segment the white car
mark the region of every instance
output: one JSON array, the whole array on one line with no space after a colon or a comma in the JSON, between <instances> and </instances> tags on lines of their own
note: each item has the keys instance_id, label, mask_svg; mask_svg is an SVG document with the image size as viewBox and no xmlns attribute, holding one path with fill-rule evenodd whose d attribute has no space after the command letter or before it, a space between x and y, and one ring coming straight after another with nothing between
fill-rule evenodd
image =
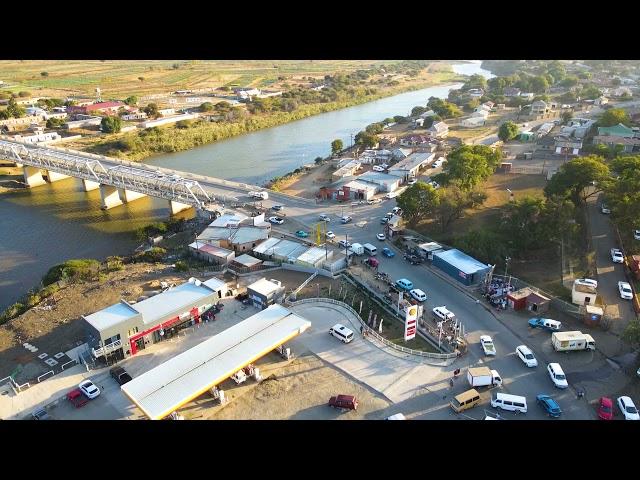
<instances>
[{"instance_id":1,"label":"white car","mask_svg":"<svg viewBox=\"0 0 640 480\"><path fill-rule=\"evenodd\" d=\"M386 235L384 233L380 233L376 235L376 238L381 241L387 240L386 239Z\"/></svg>"},{"instance_id":2,"label":"white car","mask_svg":"<svg viewBox=\"0 0 640 480\"><path fill-rule=\"evenodd\" d=\"M515 354L523 361L527 367L537 367L538 363L532 351L525 345L521 345L516 348Z\"/></svg>"},{"instance_id":3,"label":"white car","mask_svg":"<svg viewBox=\"0 0 640 480\"><path fill-rule=\"evenodd\" d=\"M78 385L78 387L89 399L93 399L100 395L100 389L96 386L89 380L85 380Z\"/></svg>"},{"instance_id":4,"label":"white car","mask_svg":"<svg viewBox=\"0 0 640 480\"><path fill-rule=\"evenodd\" d=\"M414 179L409 180L407 183L407 185L411 186L417 183L417 179L414 178Z\"/></svg>"},{"instance_id":5,"label":"white car","mask_svg":"<svg viewBox=\"0 0 640 480\"><path fill-rule=\"evenodd\" d=\"M618 285L619 293L621 298L627 300L632 300L633 298L633 293L630 284L626 282L620 281L619 280Z\"/></svg>"},{"instance_id":6,"label":"white car","mask_svg":"<svg viewBox=\"0 0 640 480\"><path fill-rule=\"evenodd\" d=\"M614 263L624 263L624 257L623 252L619 249L615 248L611 248L611 258Z\"/></svg>"},{"instance_id":7,"label":"white car","mask_svg":"<svg viewBox=\"0 0 640 480\"><path fill-rule=\"evenodd\" d=\"M432 168L438 168L442 166L447 160L443 157L440 157L432 164Z\"/></svg>"},{"instance_id":8,"label":"white car","mask_svg":"<svg viewBox=\"0 0 640 480\"><path fill-rule=\"evenodd\" d=\"M273 223L271 224L276 224L280 225L284 223L284 219L280 217L274 216L273 217L269 217L269 222Z\"/></svg>"},{"instance_id":9,"label":"white car","mask_svg":"<svg viewBox=\"0 0 640 480\"><path fill-rule=\"evenodd\" d=\"M496 350L491 337L487 335L483 335L481 336L480 337L480 342L482 347L485 354L485 355L494 356L496 355Z\"/></svg>"},{"instance_id":10,"label":"white car","mask_svg":"<svg viewBox=\"0 0 640 480\"><path fill-rule=\"evenodd\" d=\"M627 420L640 420L640 416L637 409L634 404L630 397L627 396L617 397L617 402L620 409L626 421Z\"/></svg>"},{"instance_id":11,"label":"white car","mask_svg":"<svg viewBox=\"0 0 640 480\"><path fill-rule=\"evenodd\" d=\"M547 370L551 379L556 387L563 389L568 388L568 383L565 375L559 363L550 363Z\"/></svg>"},{"instance_id":12,"label":"white car","mask_svg":"<svg viewBox=\"0 0 640 480\"><path fill-rule=\"evenodd\" d=\"M634 230L633 232L633 236L635 240L640 240L640 230Z\"/></svg>"},{"instance_id":13,"label":"white car","mask_svg":"<svg viewBox=\"0 0 640 480\"><path fill-rule=\"evenodd\" d=\"M325 235L327 236L325 237L329 239L333 239L337 236L331 231L327 231Z\"/></svg>"},{"instance_id":14,"label":"white car","mask_svg":"<svg viewBox=\"0 0 640 480\"><path fill-rule=\"evenodd\" d=\"M319 216L319 220L322 221L326 222L330 222L330 217L326 214L320 214Z\"/></svg>"},{"instance_id":15,"label":"white car","mask_svg":"<svg viewBox=\"0 0 640 480\"><path fill-rule=\"evenodd\" d=\"M392 214L395 215L401 216L403 212L401 208L399 207L394 207L392 210Z\"/></svg>"},{"instance_id":16,"label":"white car","mask_svg":"<svg viewBox=\"0 0 640 480\"><path fill-rule=\"evenodd\" d=\"M345 240L340 240L338 243L340 247L345 248L347 248L351 246L351 243Z\"/></svg>"},{"instance_id":17,"label":"white car","mask_svg":"<svg viewBox=\"0 0 640 480\"><path fill-rule=\"evenodd\" d=\"M329 329L329 334L337 338L345 343L349 343L353 340L354 336L354 332L341 324L336 324Z\"/></svg>"},{"instance_id":18,"label":"white car","mask_svg":"<svg viewBox=\"0 0 640 480\"><path fill-rule=\"evenodd\" d=\"M434 316L439 319L445 321L452 321L455 319L455 315L444 306L439 306L441 307L435 307L432 311Z\"/></svg>"},{"instance_id":19,"label":"white car","mask_svg":"<svg viewBox=\"0 0 640 480\"><path fill-rule=\"evenodd\" d=\"M379 172L383 172L386 170L382 166L374 165L372 169L374 171Z\"/></svg>"},{"instance_id":20,"label":"white car","mask_svg":"<svg viewBox=\"0 0 640 480\"><path fill-rule=\"evenodd\" d=\"M611 212L607 205L604 203L602 203L601 206L601 213L606 214L610 214Z\"/></svg>"},{"instance_id":21,"label":"white car","mask_svg":"<svg viewBox=\"0 0 640 480\"><path fill-rule=\"evenodd\" d=\"M418 289L413 289L408 293L416 300L420 302L422 302L426 301L427 297L425 293L422 290Z\"/></svg>"}]
</instances>

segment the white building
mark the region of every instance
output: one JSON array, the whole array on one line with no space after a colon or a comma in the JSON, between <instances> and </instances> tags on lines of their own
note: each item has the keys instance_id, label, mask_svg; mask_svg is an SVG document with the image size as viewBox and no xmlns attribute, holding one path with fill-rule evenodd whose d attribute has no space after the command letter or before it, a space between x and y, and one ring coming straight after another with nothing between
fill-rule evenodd
<instances>
[{"instance_id":1,"label":"white building","mask_svg":"<svg viewBox=\"0 0 640 480\"><path fill-rule=\"evenodd\" d=\"M474 117L470 117L461 121L461 125L462 127L471 128L479 127L484 125L486 121L484 117L480 116L476 116Z\"/></svg>"}]
</instances>

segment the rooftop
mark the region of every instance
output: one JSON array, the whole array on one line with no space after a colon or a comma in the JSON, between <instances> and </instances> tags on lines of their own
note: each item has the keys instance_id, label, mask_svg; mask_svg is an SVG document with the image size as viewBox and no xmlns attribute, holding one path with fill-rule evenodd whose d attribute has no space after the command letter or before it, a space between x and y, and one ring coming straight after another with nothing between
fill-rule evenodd
<instances>
[{"instance_id":1,"label":"rooftop","mask_svg":"<svg viewBox=\"0 0 640 480\"><path fill-rule=\"evenodd\" d=\"M598 127L598 135L609 135L616 136L633 137L634 133L632 129L628 127L621 123L611 127Z\"/></svg>"},{"instance_id":2,"label":"rooftop","mask_svg":"<svg viewBox=\"0 0 640 480\"><path fill-rule=\"evenodd\" d=\"M211 223L210 223L209 227L226 227L229 225L235 225L239 224L243 220L250 218L247 216L239 213L237 214L226 214L222 215L215 220Z\"/></svg>"},{"instance_id":3,"label":"rooftop","mask_svg":"<svg viewBox=\"0 0 640 480\"><path fill-rule=\"evenodd\" d=\"M275 237L271 237L266 240L256 247L255 247L253 251L260 254L272 254L271 250L282 240Z\"/></svg>"},{"instance_id":4,"label":"rooftop","mask_svg":"<svg viewBox=\"0 0 640 480\"><path fill-rule=\"evenodd\" d=\"M640 138L632 138L615 135L598 135L593 138L593 143L610 143L622 145L640 145Z\"/></svg>"},{"instance_id":5,"label":"rooftop","mask_svg":"<svg viewBox=\"0 0 640 480\"><path fill-rule=\"evenodd\" d=\"M228 257L230 254L235 253L231 250L225 249L220 247L211 245L206 243L198 242L193 242L188 246L194 249L216 256L224 257Z\"/></svg>"},{"instance_id":6,"label":"rooftop","mask_svg":"<svg viewBox=\"0 0 640 480\"><path fill-rule=\"evenodd\" d=\"M347 187L352 190L375 190L375 186L369 183L359 181L355 180L352 180L343 185L343 187Z\"/></svg>"},{"instance_id":7,"label":"rooftop","mask_svg":"<svg viewBox=\"0 0 640 480\"><path fill-rule=\"evenodd\" d=\"M234 231L230 239L232 243L239 244L255 242L259 240L264 240L269 238L269 230L262 228L250 226L240 227Z\"/></svg>"},{"instance_id":8,"label":"rooftop","mask_svg":"<svg viewBox=\"0 0 640 480\"><path fill-rule=\"evenodd\" d=\"M275 283L264 278L263 278L246 287L262 295L267 296L277 291L283 287Z\"/></svg>"},{"instance_id":9,"label":"rooftop","mask_svg":"<svg viewBox=\"0 0 640 480\"><path fill-rule=\"evenodd\" d=\"M235 258L234 261L235 262L247 267L251 267L262 263L262 261L252 256L247 254L244 254L240 256Z\"/></svg>"},{"instance_id":10,"label":"rooftop","mask_svg":"<svg viewBox=\"0 0 640 480\"><path fill-rule=\"evenodd\" d=\"M316 247L311 247L299 256L297 257L297 261L309 264L315 265L319 261L324 258L327 254L324 248Z\"/></svg>"},{"instance_id":11,"label":"rooftop","mask_svg":"<svg viewBox=\"0 0 640 480\"><path fill-rule=\"evenodd\" d=\"M462 252L456 249L452 249L447 251L434 253L434 258L437 257L445 261L466 274L471 274L489 268L489 266Z\"/></svg>"},{"instance_id":12,"label":"rooftop","mask_svg":"<svg viewBox=\"0 0 640 480\"><path fill-rule=\"evenodd\" d=\"M380 172L369 171L357 177L360 180L375 183L394 183L399 181L398 177Z\"/></svg>"},{"instance_id":13,"label":"rooftop","mask_svg":"<svg viewBox=\"0 0 640 480\"><path fill-rule=\"evenodd\" d=\"M118 303L110 306L104 309L89 315L84 316L85 320L95 328L100 331L110 328L138 315L139 315L139 312L122 300Z\"/></svg>"},{"instance_id":14,"label":"rooftop","mask_svg":"<svg viewBox=\"0 0 640 480\"><path fill-rule=\"evenodd\" d=\"M411 154L407 157L396 164L389 168L389 171L400 170L411 170L415 168L419 167L426 163L431 162L435 157L435 153L426 152L424 153L415 153Z\"/></svg>"}]
</instances>

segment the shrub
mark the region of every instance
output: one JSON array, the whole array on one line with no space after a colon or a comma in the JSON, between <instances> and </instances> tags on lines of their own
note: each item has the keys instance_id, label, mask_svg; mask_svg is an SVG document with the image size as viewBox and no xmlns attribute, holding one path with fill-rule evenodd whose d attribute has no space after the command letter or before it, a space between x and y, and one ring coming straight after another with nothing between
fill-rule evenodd
<instances>
[{"instance_id":1,"label":"shrub","mask_svg":"<svg viewBox=\"0 0 640 480\"><path fill-rule=\"evenodd\" d=\"M160 262L163 258L166 253L166 249L159 247L153 247L142 255L142 259L149 262Z\"/></svg>"},{"instance_id":2,"label":"shrub","mask_svg":"<svg viewBox=\"0 0 640 480\"><path fill-rule=\"evenodd\" d=\"M121 257L117 256L109 256L111 257L107 257L106 262L107 270L110 272L123 270L124 269L124 265Z\"/></svg>"},{"instance_id":3,"label":"shrub","mask_svg":"<svg viewBox=\"0 0 640 480\"><path fill-rule=\"evenodd\" d=\"M50 268L43 278L43 284L46 286L61 280L67 280L78 281L89 280L95 277L99 270L100 263L96 260L92 259L73 259Z\"/></svg>"},{"instance_id":4,"label":"shrub","mask_svg":"<svg viewBox=\"0 0 640 480\"><path fill-rule=\"evenodd\" d=\"M26 311L26 307L23 303L16 302L8 307L5 311L0 314L0 325L5 323L9 320L18 316Z\"/></svg>"},{"instance_id":5,"label":"shrub","mask_svg":"<svg viewBox=\"0 0 640 480\"><path fill-rule=\"evenodd\" d=\"M189 268L189 267L186 261L182 260L180 260L175 263L175 267L176 271L181 272L187 271Z\"/></svg>"}]
</instances>

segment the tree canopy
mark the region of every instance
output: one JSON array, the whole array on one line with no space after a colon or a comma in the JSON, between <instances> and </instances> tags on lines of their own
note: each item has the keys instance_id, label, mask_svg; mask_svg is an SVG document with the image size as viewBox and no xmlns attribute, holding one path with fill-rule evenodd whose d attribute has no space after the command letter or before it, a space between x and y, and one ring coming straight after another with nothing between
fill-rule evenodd
<instances>
[{"instance_id":1,"label":"tree canopy","mask_svg":"<svg viewBox=\"0 0 640 480\"><path fill-rule=\"evenodd\" d=\"M138 101L138 97L134 95L127 97L124 101L125 104L132 106L132 105L136 105Z\"/></svg>"},{"instance_id":2,"label":"tree canopy","mask_svg":"<svg viewBox=\"0 0 640 480\"><path fill-rule=\"evenodd\" d=\"M334 155L338 153L343 150L344 147L343 142L341 139L335 139L331 144L331 150Z\"/></svg>"},{"instance_id":3,"label":"tree canopy","mask_svg":"<svg viewBox=\"0 0 640 480\"><path fill-rule=\"evenodd\" d=\"M454 104L436 97L430 97L427 106L444 119L456 117L462 115L462 112L458 106Z\"/></svg>"},{"instance_id":4,"label":"tree canopy","mask_svg":"<svg viewBox=\"0 0 640 480\"><path fill-rule=\"evenodd\" d=\"M403 211L403 215L409 222L414 224L432 214L439 203L439 191L434 189L431 185L421 181L419 181L409 187L400 195L396 199L398 205Z\"/></svg>"},{"instance_id":5,"label":"tree canopy","mask_svg":"<svg viewBox=\"0 0 640 480\"><path fill-rule=\"evenodd\" d=\"M503 142L507 142L515 138L518 134L518 126L514 122L508 121L505 122L499 127L498 136Z\"/></svg>"},{"instance_id":6,"label":"tree canopy","mask_svg":"<svg viewBox=\"0 0 640 480\"><path fill-rule=\"evenodd\" d=\"M362 132L357 133L354 139L356 144L364 146L366 148L373 148L377 145L379 140L377 136L373 134L369 133L365 131L360 131Z\"/></svg>"},{"instance_id":7,"label":"tree canopy","mask_svg":"<svg viewBox=\"0 0 640 480\"><path fill-rule=\"evenodd\" d=\"M442 173L434 176L435 181L444 185L454 183L459 186L462 190L469 191L486 179L493 173L502 159L502 155L499 149L494 150L488 146L482 145L465 145L454 150L449 154Z\"/></svg>"},{"instance_id":8,"label":"tree canopy","mask_svg":"<svg viewBox=\"0 0 640 480\"><path fill-rule=\"evenodd\" d=\"M610 177L609 168L605 163L602 157L595 155L576 158L562 165L557 172L550 180L545 188L545 194L548 198L555 197L563 198L571 200L576 207L582 205L588 198L601 192Z\"/></svg>"},{"instance_id":9,"label":"tree canopy","mask_svg":"<svg viewBox=\"0 0 640 480\"><path fill-rule=\"evenodd\" d=\"M101 125L101 130L106 133L120 133L122 125L122 121L119 117L115 116L107 116L102 118Z\"/></svg>"},{"instance_id":10,"label":"tree canopy","mask_svg":"<svg viewBox=\"0 0 640 480\"><path fill-rule=\"evenodd\" d=\"M604 127L608 127L617 125L621 123L627 126L630 126L631 120L629 116L625 110L620 108L612 108L605 111L601 116L598 121L598 125Z\"/></svg>"}]
</instances>

